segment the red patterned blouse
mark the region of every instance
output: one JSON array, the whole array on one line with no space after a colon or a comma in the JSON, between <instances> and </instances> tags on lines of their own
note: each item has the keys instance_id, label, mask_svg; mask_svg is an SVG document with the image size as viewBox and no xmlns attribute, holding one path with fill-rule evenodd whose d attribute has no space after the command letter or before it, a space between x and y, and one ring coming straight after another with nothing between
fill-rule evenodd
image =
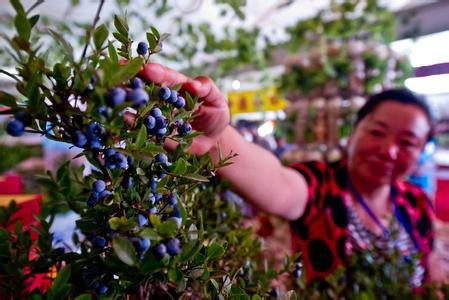
<instances>
[{"instance_id":1,"label":"red patterned blouse","mask_svg":"<svg viewBox=\"0 0 449 300\"><path fill-rule=\"evenodd\" d=\"M345 160L331 164L320 162L297 163L291 166L303 175L308 184L308 202L304 214L297 220L291 222L291 227L293 251L301 251L303 264L305 268L306 276L308 282L318 279L322 279L346 263L351 249L348 225L348 209L351 199L347 184L347 174ZM409 228L408 233L422 255L421 262L422 266L427 267L427 256L432 249L433 237L432 225L433 211L430 201L423 191L418 187L403 181L393 183L393 188L396 192L396 203L402 217L402 225Z\"/></svg>"}]
</instances>

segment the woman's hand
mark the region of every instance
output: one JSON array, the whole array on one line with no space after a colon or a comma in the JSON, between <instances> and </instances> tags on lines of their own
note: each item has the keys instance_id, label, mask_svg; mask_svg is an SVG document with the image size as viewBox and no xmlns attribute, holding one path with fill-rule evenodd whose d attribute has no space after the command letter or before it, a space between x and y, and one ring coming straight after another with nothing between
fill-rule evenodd
<instances>
[{"instance_id":1,"label":"woman's hand","mask_svg":"<svg viewBox=\"0 0 449 300\"><path fill-rule=\"evenodd\" d=\"M201 104L195 113L195 117L192 123L194 129L204 134L193 139L192 145L189 149L190 152L197 155L201 155L209 151L217 142L220 136L230 121L229 109L225 97L210 78L203 76L192 79L178 72L158 64L150 63L145 65L140 73L141 77L145 80L159 85L171 87L177 84L181 84L182 90L188 92L190 95L199 97Z\"/></svg>"}]
</instances>

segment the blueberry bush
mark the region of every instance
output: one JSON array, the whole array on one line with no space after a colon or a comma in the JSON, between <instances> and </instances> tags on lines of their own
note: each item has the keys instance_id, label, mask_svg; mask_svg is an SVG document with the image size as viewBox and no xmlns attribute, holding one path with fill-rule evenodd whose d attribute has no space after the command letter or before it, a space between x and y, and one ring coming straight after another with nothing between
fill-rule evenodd
<instances>
[{"instance_id":1,"label":"blueberry bush","mask_svg":"<svg viewBox=\"0 0 449 300\"><path fill-rule=\"evenodd\" d=\"M0 71L16 81L17 95L0 90L0 104L8 108L0 113L12 115L6 126L6 132L15 138L27 134L37 134L53 140L72 144L81 151L76 157L83 157L90 162L93 171L83 176L84 169L65 162L57 171L37 178L45 188L48 200L38 218L40 225L25 230L18 221L13 232L5 229L14 210L14 202L6 209L1 209L0 247L2 254L0 261L0 293L8 299L24 297L39 299L132 297L136 298L244 298L268 295L271 279L277 274L266 266L258 265L256 258L262 246L250 230L242 227L239 207L223 196L221 183L215 179L215 170L230 163L233 153L221 158L216 167L208 154L197 158L186 151L197 134L190 124L199 103L196 97L184 92L179 86L169 87L143 81L139 76L142 66L161 50L162 42L168 37L151 27L146 40L136 43L131 39L127 19L116 15L114 19L115 30L111 34L105 24L97 25L105 1L101 1L93 25L86 31L86 44L79 58L64 36L51 29L45 31L63 51L64 55L60 61L49 61L40 47L39 38L42 32L34 30L40 15L31 15L34 6L26 10L18 0L10 0L16 12L14 19L17 34L7 38L8 51L14 58L17 72ZM49 230L55 215L63 207L71 209L81 217L75 223L80 232L73 235L74 247L52 247L52 235ZM50 287L29 290L29 282L39 274L47 274L52 270L58 275L50 280ZM174 151L165 151L165 139L177 140L178 145ZM36 242L30 237L37 233Z\"/></svg>"}]
</instances>

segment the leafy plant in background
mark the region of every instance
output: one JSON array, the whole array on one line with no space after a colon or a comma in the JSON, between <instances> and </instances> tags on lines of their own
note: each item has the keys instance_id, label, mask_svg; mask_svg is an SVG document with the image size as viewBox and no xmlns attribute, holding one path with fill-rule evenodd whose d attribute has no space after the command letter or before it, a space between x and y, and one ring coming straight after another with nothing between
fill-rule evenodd
<instances>
[{"instance_id":1,"label":"leafy plant in background","mask_svg":"<svg viewBox=\"0 0 449 300\"><path fill-rule=\"evenodd\" d=\"M63 35L51 29L45 30L62 50L64 60L50 62L39 46L39 33L33 30L39 19L39 15L31 15L32 8L26 11L18 0L10 0L17 14L13 19L18 34L6 38L18 72L0 71L15 80L19 96L1 91L0 104L10 108L1 114L13 114L6 127L7 134L19 137L25 132L43 135L50 139L73 144L91 164L93 169L90 175L83 176L83 167L74 167L68 162L60 167L56 173L39 177L39 181L48 191L48 202L43 208L39 227L24 231L18 222L13 233L1 228L1 293L8 298L25 297L25 292L37 300L43 293L48 300L79 296L87 299L95 294L101 297L122 297L126 295L137 297L199 298L246 297L250 295L264 295L270 287L268 283L276 274L265 267L252 272L250 280L239 279L252 269L251 262L262 246L252 235L251 230L240 227L241 216L236 206L217 194L221 185L208 183L216 170L209 156L196 157L185 152L198 132L193 132L189 123L198 104L196 99L178 89L143 82L137 75L143 64L159 51L166 35L161 35L153 26L147 34L147 41L136 44L131 38L126 18L114 16L115 31L111 33L119 43L107 39L111 34L105 24L96 26L105 1L101 1L93 24L86 32L86 43L79 59ZM81 216L76 224L82 235L74 234L73 239L77 249L52 248L52 237L49 230L54 214L67 206ZM49 289L31 289L27 284L36 274L45 275L52 267L58 274ZM177 149L167 153L163 147L166 138L179 142ZM14 208L13 204L8 210L2 209L3 221L9 220ZM219 167L227 165L232 155L220 158ZM35 230L38 234L37 245L32 244L30 237Z\"/></svg>"},{"instance_id":2,"label":"leafy plant in background","mask_svg":"<svg viewBox=\"0 0 449 300\"><path fill-rule=\"evenodd\" d=\"M2 159L0 162L0 174L3 174L4 172L9 170L21 162L31 157L36 156L36 151L37 149L24 144L19 143L14 145L9 146L5 145L0 145L0 156Z\"/></svg>"},{"instance_id":3,"label":"leafy plant in background","mask_svg":"<svg viewBox=\"0 0 449 300\"><path fill-rule=\"evenodd\" d=\"M405 79L411 72L410 64L404 59L395 54L387 46L393 41L395 32L395 21L393 13L386 9L375 0L346 0L342 2L332 1L330 7L319 12L315 17L299 21L287 30L290 36L290 41L284 45L297 55L288 67L288 71L280 78L280 85L283 90L291 93L295 91L304 96L313 95L341 95L347 97L354 95L364 95L369 94L383 87L396 86L402 86Z\"/></svg>"}]
</instances>

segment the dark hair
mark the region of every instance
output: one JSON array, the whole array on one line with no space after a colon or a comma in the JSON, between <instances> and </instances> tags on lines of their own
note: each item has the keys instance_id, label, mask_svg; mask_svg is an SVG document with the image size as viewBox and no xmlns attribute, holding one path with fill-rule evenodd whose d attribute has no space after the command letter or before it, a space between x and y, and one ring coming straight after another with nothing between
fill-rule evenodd
<instances>
[{"instance_id":1,"label":"dark hair","mask_svg":"<svg viewBox=\"0 0 449 300\"><path fill-rule=\"evenodd\" d=\"M417 95L406 89L390 89L384 91L377 94L372 95L367 101L360 109L357 113L354 124L354 128L368 115L372 112L381 104L387 102L397 102L399 103L413 105L421 109L425 114L429 122L431 129L428 136L428 140L432 139L433 135L433 119L432 114L428 105L422 98Z\"/></svg>"}]
</instances>

